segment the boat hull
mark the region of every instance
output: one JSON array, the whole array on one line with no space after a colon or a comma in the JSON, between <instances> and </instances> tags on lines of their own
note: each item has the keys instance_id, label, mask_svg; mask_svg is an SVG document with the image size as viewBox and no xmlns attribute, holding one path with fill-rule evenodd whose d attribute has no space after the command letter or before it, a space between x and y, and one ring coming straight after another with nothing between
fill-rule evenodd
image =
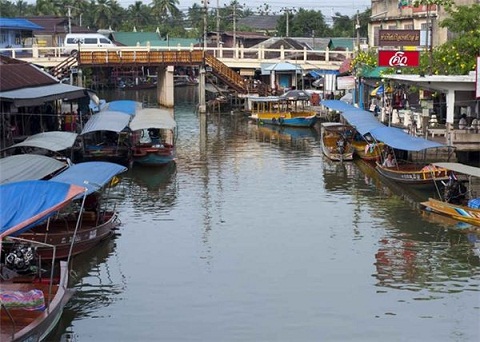
<instances>
[{"instance_id":1,"label":"boat hull","mask_svg":"<svg viewBox=\"0 0 480 342\"><path fill-rule=\"evenodd\" d=\"M263 125L261 124L276 126L302 127L308 128L313 127L318 120L319 119L315 116L311 117L298 117L289 119L287 118L283 119L271 118L259 118L255 119L259 125Z\"/></svg>"},{"instance_id":2,"label":"boat hull","mask_svg":"<svg viewBox=\"0 0 480 342\"><path fill-rule=\"evenodd\" d=\"M421 186L434 186L436 182L449 180L448 170L443 168L435 168L433 169L425 165L411 164L399 165L398 167L390 168L382 166L379 162L376 162L376 170L383 176L391 180L402 183Z\"/></svg>"},{"instance_id":3,"label":"boat hull","mask_svg":"<svg viewBox=\"0 0 480 342\"><path fill-rule=\"evenodd\" d=\"M147 166L158 166L165 165L175 160L175 149L173 146L165 147L156 147L148 144L146 145L139 145L134 148L132 159L134 163L135 163Z\"/></svg>"},{"instance_id":4,"label":"boat hull","mask_svg":"<svg viewBox=\"0 0 480 342\"><path fill-rule=\"evenodd\" d=\"M103 240L108 238L113 235L114 231L120 223L116 212L111 212L102 213L97 223L96 213L87 211L83 215L80 227L78 229L75 238L75 242L72 249L72 255L76 255L84 252L90 249ZM50 222L49 226L43 225L35 227L27 232L20 235L20 237L27 240L46 243L55 246L55 259L66 259L69 254L76 224L76 216L72 216L64 219L58 219ZM50 260L54 257L52 249L48 248L37 247L37 253L44 259Z\"/></svg>"},{"instance_id":5,"label":"boat hull","mask_svg":"<svg viewBox=\"0 0 480 342\"><path fill-rule=\"evenodd\" d=\"M471 208L466 206L455 204L449 203L431 198L429 198L428 201L422 202L421 205L430 211L450 217L456 220L468 223L480 227L480 209Z\"/></svg>"}]
</instances>

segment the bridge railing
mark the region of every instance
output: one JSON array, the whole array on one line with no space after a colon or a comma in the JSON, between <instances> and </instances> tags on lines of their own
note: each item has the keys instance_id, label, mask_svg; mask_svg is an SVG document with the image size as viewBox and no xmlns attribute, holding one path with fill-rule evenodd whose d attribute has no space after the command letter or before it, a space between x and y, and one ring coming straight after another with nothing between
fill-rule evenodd
<instances>
[{"instance_id":1,"label":"bridge railing","mask_svg":"<svg viewBox=\"0 0 480 342\"><path fill-rule=\"evenodd\" d=\"M345 59L353 57L353 51L339 51L326 49L324 50L309 50L305 48L302 50L286 49L282 46L278 49L268 49L261 45L255 48L246 48L242 46L234 48L216 47L208 47L206 51L221 60L228 60L234 62L250 62L254 63L272 61L293 61L304 64L309 63L318 64L319 62L326 63L338 64ZM19 59L26 59L57 58L59 59L68 57L63 53L64 47L47 47L35 45L31 47L7 48L0 48L0 54ZM187 46L169 46L165 47L147 46L119 46L112 48L81 48L80 51L104 51L121 53L149 51L186 51L203 50L203 47Z\"/></svg>"}]
</instances>

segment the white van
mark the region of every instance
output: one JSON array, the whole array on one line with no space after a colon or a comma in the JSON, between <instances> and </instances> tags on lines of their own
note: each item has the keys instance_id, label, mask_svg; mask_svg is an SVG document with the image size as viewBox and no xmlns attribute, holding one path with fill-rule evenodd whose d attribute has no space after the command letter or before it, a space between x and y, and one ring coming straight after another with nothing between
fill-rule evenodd
<instances>
[{"instance_id":1,"label":"white van","mask_svg":"<svg viewBox=\"0 0 480 342\"><path fill-rule=\"evenodd\" d=\"M64 54L71 54L79 50L79 43L80 45L80 49L85 48L107 48L116 46L112 41L101 34L95 33L78 33L74 34L67 34L64 41Z\"/></svg>"}]
</instances>

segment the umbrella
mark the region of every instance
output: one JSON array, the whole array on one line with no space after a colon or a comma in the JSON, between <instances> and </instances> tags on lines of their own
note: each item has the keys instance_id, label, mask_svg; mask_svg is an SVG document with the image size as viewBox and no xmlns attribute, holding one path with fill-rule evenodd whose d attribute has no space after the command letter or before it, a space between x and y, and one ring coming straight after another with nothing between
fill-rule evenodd
<instances>
[{"instance_id":1,"label":"umbrella","mask_svg":"<svg viewBox=\"0 0 480 342\"><path fill-rule=\"evenodd\" d=\"M291 90L280 96L281 99L284 99L298 101L306 101L310 100L311 96L306 92L302 90Z\"/></svg>"}]
</instances>

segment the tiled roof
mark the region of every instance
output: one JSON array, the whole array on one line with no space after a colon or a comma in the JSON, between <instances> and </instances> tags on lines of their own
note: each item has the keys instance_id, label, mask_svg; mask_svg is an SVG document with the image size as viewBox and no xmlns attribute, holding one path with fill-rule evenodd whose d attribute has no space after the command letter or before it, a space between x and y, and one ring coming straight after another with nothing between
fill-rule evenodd
<instances>
[{"instance_id":1,"label":"tiled roof","mask_svg":"<svg viewBox=\"0 0 480 342\"><path fill-rule=\"evenodd\" d=\"M6 57L0 56L0 92L29 87L34 87L58 83L58 80L31 64L26 62L20 61Z\"/></svg>"}]
</instances>

